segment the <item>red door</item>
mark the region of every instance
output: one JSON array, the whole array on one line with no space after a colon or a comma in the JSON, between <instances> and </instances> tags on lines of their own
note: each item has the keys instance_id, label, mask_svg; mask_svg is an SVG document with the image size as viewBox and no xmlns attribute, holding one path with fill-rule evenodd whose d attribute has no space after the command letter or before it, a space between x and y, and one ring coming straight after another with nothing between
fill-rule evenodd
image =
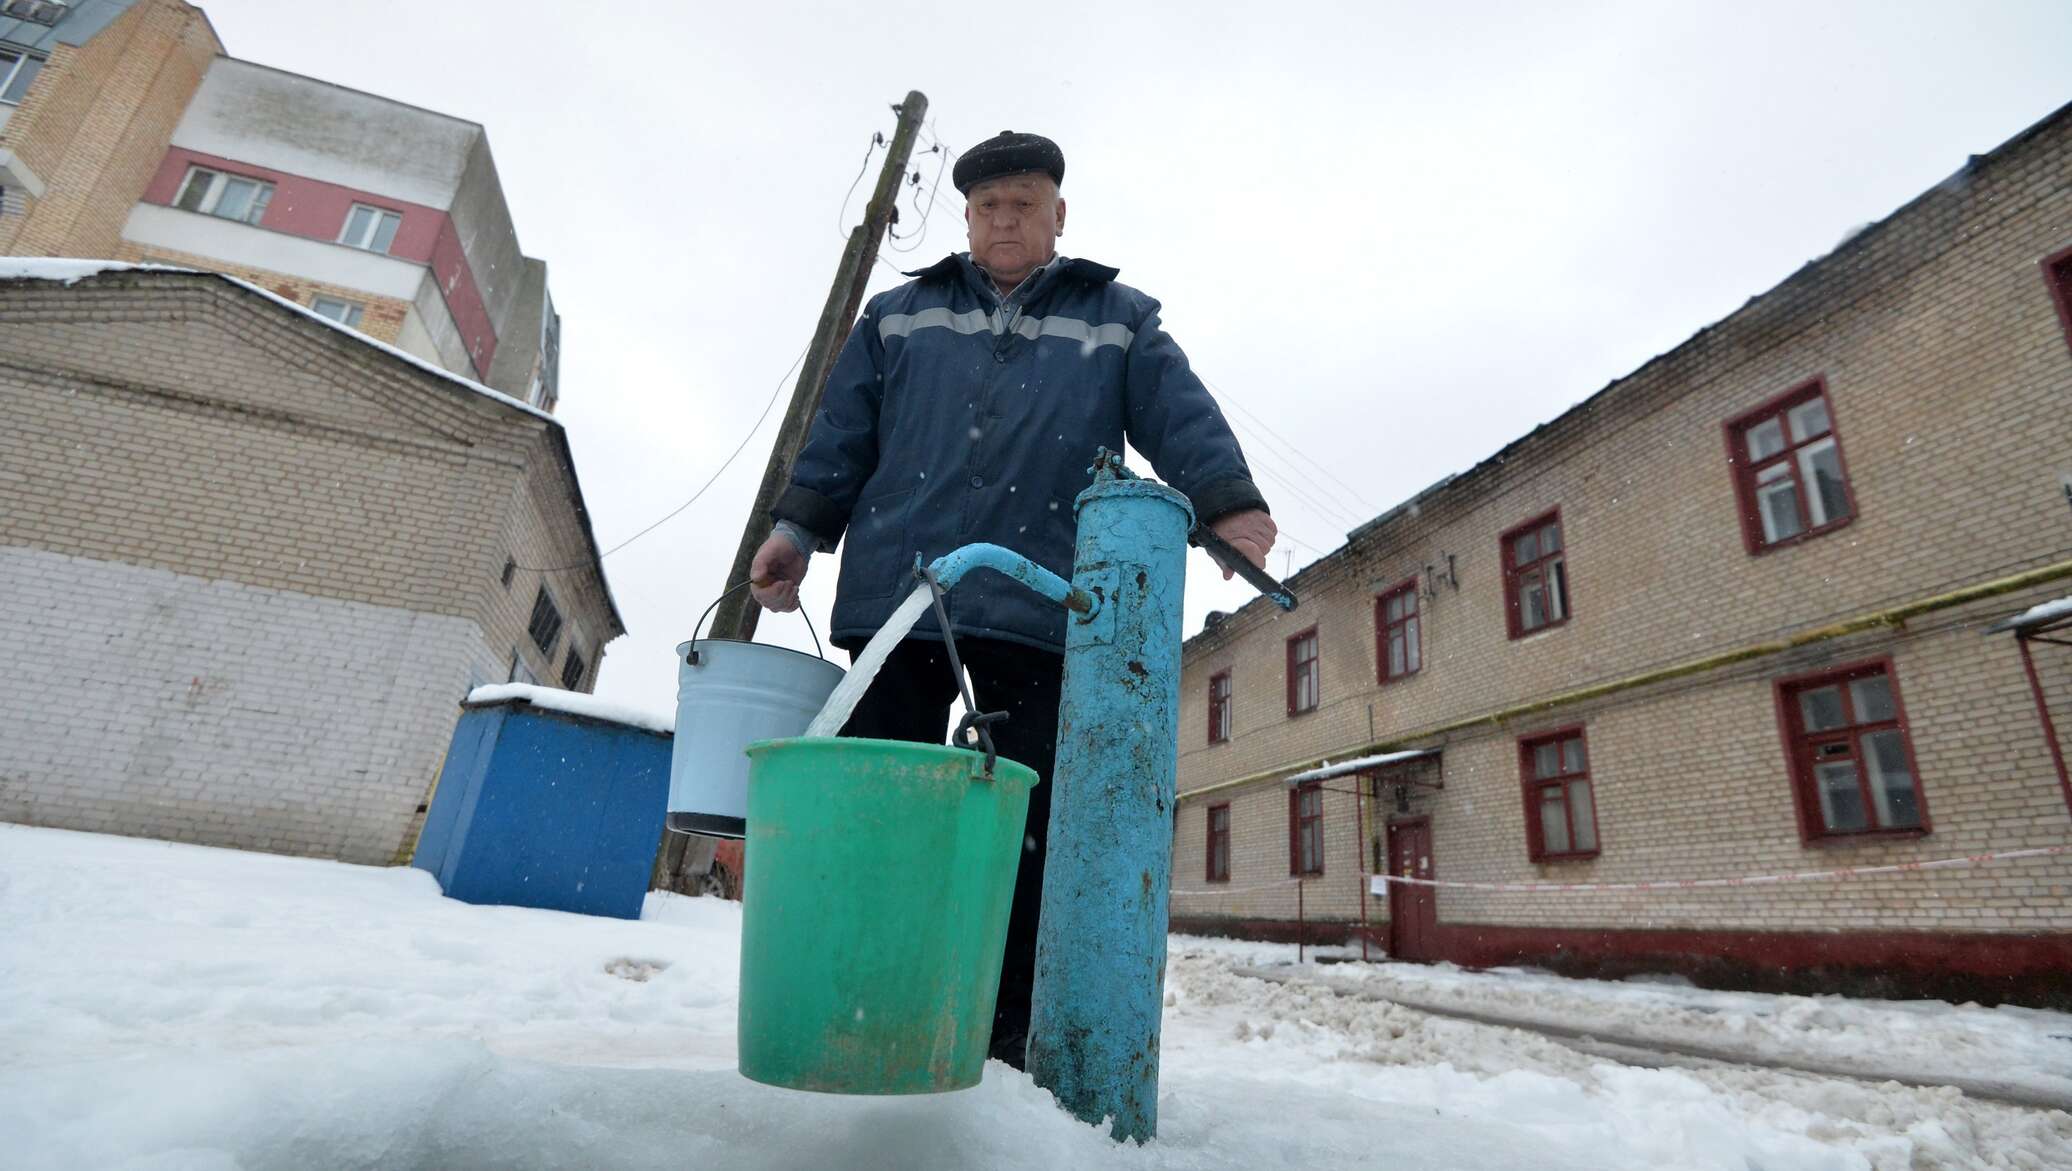
<instances>
[{"instance_id":1,"label":"red door","mask_svg":"<svg viewBox=\"0 0 2072 1171\"><path fill-rule=\"evenodd\" d=\"M1436 958L1436 895L1432 887L1392 882L1389 886L1390 954L1393 959L1427 963ZM1429 819L1420 819L1391 823L1388 828L1389 874L1430 880L1434 877Z\"/></svg>"}]
</instances>

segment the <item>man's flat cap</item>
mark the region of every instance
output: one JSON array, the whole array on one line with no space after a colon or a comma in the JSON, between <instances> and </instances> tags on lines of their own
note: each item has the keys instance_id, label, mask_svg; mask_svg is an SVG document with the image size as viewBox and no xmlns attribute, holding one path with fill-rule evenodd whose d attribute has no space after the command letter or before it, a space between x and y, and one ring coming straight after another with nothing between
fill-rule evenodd
<instances>
[{"instance_id":1,"label":"man's flat cap","mask_svg":"<svg viewBox=\"0 0 2072 1171\"><path fill-rule=\"evenodd\" d=\"M976 184L1003 176L1033 172L1047 173L1061 186L1065 168L1062 152L1052 140L1035 134L1004 131L965 151L955 164L952 174L953 182L960 193L967 193Z\"/></svg>"}]
</instances>

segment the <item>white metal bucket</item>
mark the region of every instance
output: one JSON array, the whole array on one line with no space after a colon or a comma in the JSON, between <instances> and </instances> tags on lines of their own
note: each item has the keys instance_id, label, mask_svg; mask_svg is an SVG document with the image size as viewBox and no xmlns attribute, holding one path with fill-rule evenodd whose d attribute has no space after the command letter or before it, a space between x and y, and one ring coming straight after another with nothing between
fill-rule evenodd
<instances>
[{"instance_id":1,"label":"white metal bucket","mask_svg":"<svg viewBox=\"0 0 2072 1171\"><path fill-rule=\"evenodd\" d=\"M801 736L846 672L826 659L778 646L724 639L695 639L679 646L679 691L666 825L673 831L736 839L744 837L749 760L743 751L753 741Z\"/></svg>"}]
</instances>

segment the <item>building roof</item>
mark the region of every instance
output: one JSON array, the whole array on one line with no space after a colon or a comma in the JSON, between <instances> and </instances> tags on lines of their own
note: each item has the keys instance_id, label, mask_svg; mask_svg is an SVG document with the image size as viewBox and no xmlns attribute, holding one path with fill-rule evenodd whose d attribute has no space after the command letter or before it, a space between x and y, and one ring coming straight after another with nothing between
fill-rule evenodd
<instances>
[{"instance_id":1,"label":"building roof","mask_svg":"<svg viewBox=\"0 0 2072 1171\"><path fill-rule=\"evenodd\" d=\"M1296 572L1286 583L1291 588L1306 581L1314 583L1334 573L1363 539L1376 536L1405 516L1416 517L1423 509L1441 501L1469 497L1481 490L1489 477L1546 434L1564 428L1570 421L1615 404L1619 395L1657 367L1672 363L1709 341L1723 327L1756 306L1782 297L1785 292L1816 280L1830 269L1854 264L1892 224L1948 187L1948 181L1928 189L1880 220L1853 233L1830 253L1809 261L1769 290L1752 297L1732 314L1698 331L1679 346L1646 362L1632 373L1617 379L1549 421L1538 426L1465 471L1448 476L1347 534L1346 543ZM2004 157L2057 123L2072 119L2072 103L2065 104L1985 154L1970 156L1956 174L1965 176ZM1182 653L1202 643L1234 635L1238 627L1253 625L1245 618L1260 614L1269 603L1262 597L1249 601L1229 617L1187 639Z\"/></svg>"},{"instance_id":2,"label":"building roof","mask_svg":"<svg viewBox=\"0 0 2072 1171\"><path fill-rule=\"evenodd\" d=\"M559 459L567 471L571 503L579 521L608 611L620 634L626 629L601 563L602 555L582 492L564 427L555 416L472 380L453 373L388 344L372 338L250 282L223 273L174 266L69 258L0 257L0 281L52 281L68 286L105 273L168 274L184 277L198 276L220 280L406 364L452 388L484 398L506 409L520 412L548 424L548 433L554 437Z\"/></svg>"}]
</instances>

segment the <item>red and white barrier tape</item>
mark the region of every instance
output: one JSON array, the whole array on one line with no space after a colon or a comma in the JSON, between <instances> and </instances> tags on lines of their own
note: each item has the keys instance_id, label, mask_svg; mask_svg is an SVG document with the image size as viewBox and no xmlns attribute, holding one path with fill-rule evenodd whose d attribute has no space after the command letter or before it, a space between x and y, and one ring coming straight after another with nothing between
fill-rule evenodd
<instances>
[{"instance_id":1,"label":"red and white barrier tape","mask_svg":"<svg viewBox=\"0 0 2072 1171\"><path fill-rule=\"evenodd\" d=\"M1579 893L1689 890L1851 879L1876 875L1959 868L2018 859L2072 854L2072 844L1995 852L1936 860L1774 875L1721 878L1598 883L1514 883L1433 880L1394 875L1373 875L1370 880L1370 894L1385 894L1390 883L1438 888L1463 889L1513 893Z\"/></svg>"}]
</instances>

